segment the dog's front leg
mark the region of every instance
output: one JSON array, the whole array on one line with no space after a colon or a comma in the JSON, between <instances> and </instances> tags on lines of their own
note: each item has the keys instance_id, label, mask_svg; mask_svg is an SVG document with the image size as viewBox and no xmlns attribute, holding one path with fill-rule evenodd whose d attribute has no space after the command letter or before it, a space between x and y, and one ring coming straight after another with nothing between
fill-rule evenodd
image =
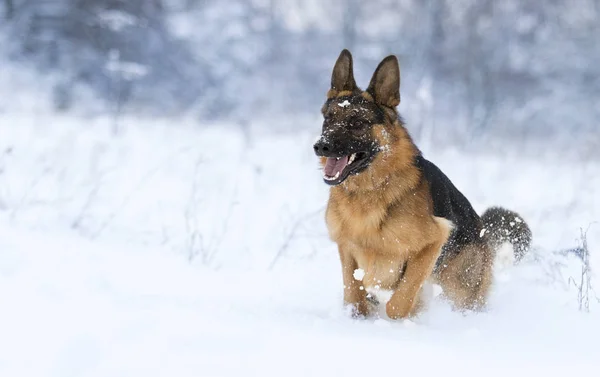
<instances>
[{"instance_id":1,"label":"dog's front leg","mask_svg":"<svg viewBox=\"0 0 600 377\"><path fill-rule=\"evenodd\" d=\"M386 313L390 319L394 319L405 318L415 314L418 305L420 290L426 279L431 275L436 261L440 254L442 244L436 243L426 247L407 261L406 269L398 287L386 305Z\"/></svg>"},{"instance_id":2,"label":"dog's front leg","mask_svg":"<svg viewBox=\"0 0 600 377\"><path fill-rule=\"evenodd\" d=\"M350 253L341 246L338 247L342 267L342 271L344 288L344 301L345 305L351 306L353 317L366 316L369 314L368 304L366 296L366 292L361 281L356 280L354 277L354 272L358 267L356 260Z\"/></svg>"}]
</instances>

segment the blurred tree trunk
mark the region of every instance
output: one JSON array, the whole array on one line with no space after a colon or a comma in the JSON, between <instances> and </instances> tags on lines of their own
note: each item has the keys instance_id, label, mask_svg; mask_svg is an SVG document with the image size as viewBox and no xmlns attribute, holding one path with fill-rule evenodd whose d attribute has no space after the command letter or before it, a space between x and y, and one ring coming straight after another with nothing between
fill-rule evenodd
<instances>
[{"instance_id":1,"label":"blurred tree trunk","mask_svg":"<svg viewBox=\"0 0 600 377\"><path fill-rule=\"evenodd\" d=\"M430 104L430 124L425 126L421 131L421 137L424 138L427 133L429 138L436 133L436 123L435 114L437 114L437 108L438 100L442 98L439 87L444 77L443 67L445 60L445 45L447 37L445 27L445 21L448 16L447 9L446 0L430 0L429 5L429 10L431 19L430 23L432 30L430 36L428 59L431 66L431 81L430 94L432 100Z\"/></svg>"},{"instance_id":2,"label":"blurred tree trunk","mask_svg":"<svg viewBox=\"0 0 600 377\"><path fill-rule=\"evenodd\" d=\"M14 1L12 0L5 0L5 16L6 20L9 20L13 18L15 10Z\"/></svg>"},{"instance_id":3,"label":"blurred tree trunk","mask_svg":"<svg viewBox=\"0 0 600 377\"><path fill-rule=\"evenodd\" d=\"M441 78L443 76L442 65L445 60L444 51L446 36L444 25L445 20L447 16L446 4L446 0L430 0L431 24L432 28L430 46L429 53L430 51L430 61L432 65L432 73L434 81Z\"/></svg>"},{"instance_id":4,"label":"blurred tree trunk","mask_svg":"<svg viewBox=\"0 0 600 377\"><path fill-rule=\"evenodd\" d=\"M493 1L489 0L481 1L482 0L472 3L467 11L466 17L467 29L464 73L466 89L467 117L467 132L478 135L482 133L486 126L495 106L495 100L493 91L494 81L491 73L489 69L489 59L484 49L486 41L479 29L480 21L484 19L491 19L493 12Z\"/></svg>"},{"instance_id":5,"label":"blurred tree trunk","mask_svg":"<svg viewBox=\"0 0 600 377\"><path fill-rule=\"evenodd\" d=\"M356 27L360 4L359 0L344 0L344 7L342 23L342 31L343 47L348 49L352 51L356 44Z\"/></svg>"},{"instance_id":6,"label":"blurred tree trunk","mask_svg":"<svg viewBox=\"0 0 600 377\"><path fill-rule=\"evenodd\" d=\"M269 51L267 59L270 64L274 64L275 63L283 58L283 52L282 48L284 45L282 42L282 37L283 31L279 22L277 15L277 6L278 8L277 0L270 0L268 7L268 14L269 26L268 30L269 46Z\"/></svg>"},{"instance_id":7,"label":"blurred tree trunk","mask_svg":"<svg viewBox=\"0 0 600 377\"><path fill-rule=\"evenodd\" d=\"M187 10L191 10L196 9L200 7L205 6L208 2L208 0L187 0L184 5Z\"/></svg>"}]
</instances>

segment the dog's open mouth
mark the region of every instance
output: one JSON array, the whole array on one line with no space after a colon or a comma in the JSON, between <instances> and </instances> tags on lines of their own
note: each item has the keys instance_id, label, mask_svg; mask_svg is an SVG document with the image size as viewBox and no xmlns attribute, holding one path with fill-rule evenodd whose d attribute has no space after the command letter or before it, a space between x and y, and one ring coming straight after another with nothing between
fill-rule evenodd
<instances>
[{"instance_id":1,"label":"dog's open mouth","mask_svg":"<svg viewBox=\"0 0 600 377\"><path fill-rule=\"evenodd\" d=\"M330 185L336 185L342 183L351 173L357 173L360 169L364 167L368 159L368 154L365 152L358 152L350 155L338 157L327 157L326 163L323 170L323 177L325 182Z\"/></svg>"}]
</instances>

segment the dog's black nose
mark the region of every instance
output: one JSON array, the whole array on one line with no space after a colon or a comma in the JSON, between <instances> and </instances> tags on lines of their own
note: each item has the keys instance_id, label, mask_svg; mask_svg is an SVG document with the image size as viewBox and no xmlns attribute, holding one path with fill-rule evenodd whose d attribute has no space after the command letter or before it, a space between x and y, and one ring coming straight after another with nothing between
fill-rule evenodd
<instances>
[{"instance_id":1,"label":"dog's black nose","mask_svg":"<svg viewBox=\"0 0 600 377\"><path fill-rule=\"evenodd\" d=\"M313 147L315 152L317 156L323 156L327 154L331 151L332 147L322 139L319 139L314 145Z\"/></svg>"}]
</instances>

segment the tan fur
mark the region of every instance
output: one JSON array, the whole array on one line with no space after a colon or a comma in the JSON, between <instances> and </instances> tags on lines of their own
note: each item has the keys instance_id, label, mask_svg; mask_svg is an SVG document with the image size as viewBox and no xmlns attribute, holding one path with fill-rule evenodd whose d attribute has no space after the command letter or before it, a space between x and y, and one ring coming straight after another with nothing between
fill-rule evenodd
<instances>
[{"instance_id":1,"label":"tan fur","mask_svg":"<svg viewBox=\"0 0 600 377\"><path fill-rule=\"evenodd\" d=\"M367 92L364 92L360 94L364 97L362 98L364 98L372 102L374 102L374 100L371 94Z\"/></svg>"},{"instance_id":2,"label":"tan fur","mask_svg":"<svg viewBox=\"0 0 600 377\"><path fill-rule=\"evenodd\" d=\"M406 269L402 278L401 282L391 298L386 305L386 313L391 318L403 318L416 313L416 309L422 308L417 301L420 296L420 291L424 283L429 277L439 256L442 247L450 235L450 229L445 221L435 218L439 228L438 237L434 240L432 244L428 245L408 259Z\"/></svg>"},{"instance_id":3,"label":"tan fur","mask_svg":"<svg viewBox=\"0 0 600 377\"><path fill-rule=\"evenodd\" d=\"M334 89L330 89L327 94L327 98L336 98L353 95L354 94L353 91L346 90L340 91Z\"/></svg>"},{"instance_id":4,"label":"tan fur","mask_svg":"<svg viewBox=\"0 0 600 377\"><path fill-rule=\"evenodd\" d=\"M492 272L493 254L489 246L483 245L471 245L464 248L457 256L443 260L440 268L435 277L437 281L444 289L444 294L453 303L455 308L461 310L465 309L476 310L484 308L486 304L486 300L492 281Z\"/></svg>"},{"instance_id":5,"label":"tan fur","mask_svg":"<svg viewBox=\"0 0 600 377\"><path fill-rule=\"evenodd\" d=\"M353 94L353 92L348 90L343 90L345 91L339 91L341 92L337 93L336 97L340 97L349 96Z\"/></svg>"}]
</instances>

